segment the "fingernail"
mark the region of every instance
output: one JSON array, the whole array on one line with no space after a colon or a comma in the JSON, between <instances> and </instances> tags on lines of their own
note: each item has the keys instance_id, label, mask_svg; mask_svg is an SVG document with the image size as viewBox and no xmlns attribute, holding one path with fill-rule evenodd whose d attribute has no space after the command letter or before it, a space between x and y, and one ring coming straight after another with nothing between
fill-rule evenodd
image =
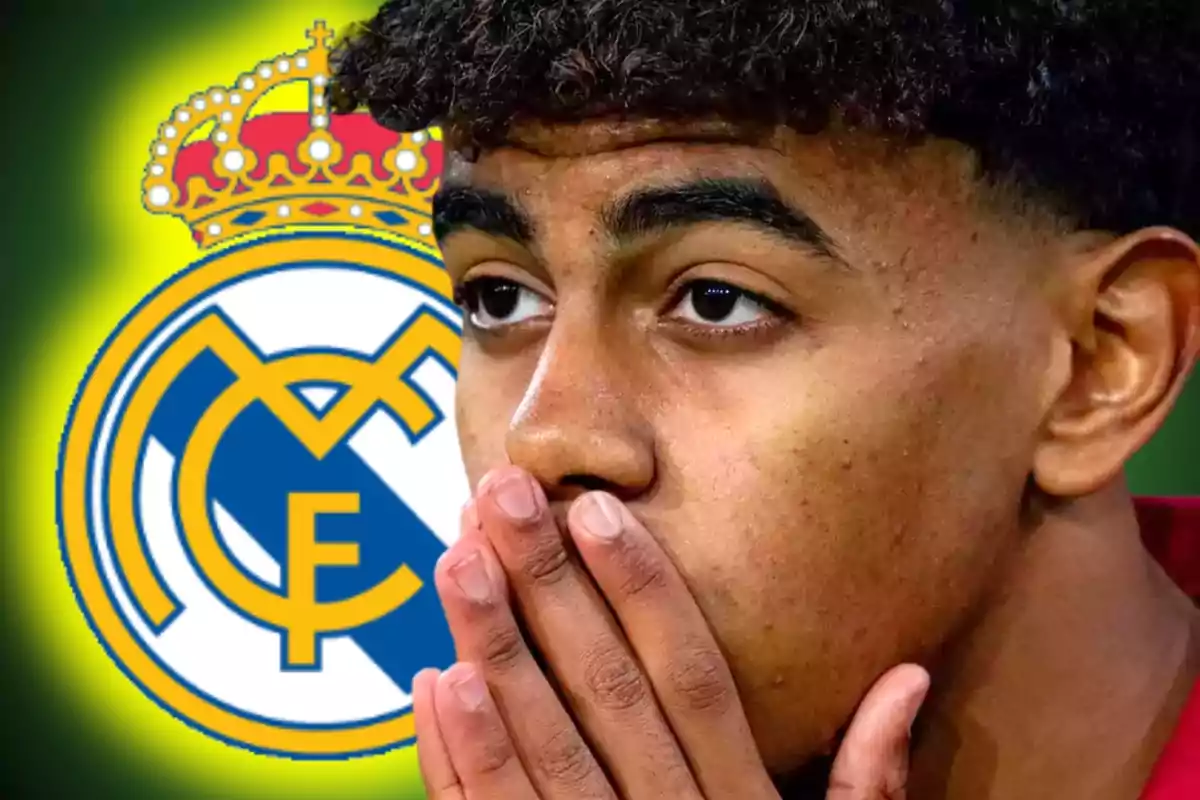
<instances>
[{"instance_id":1,"label":"fingernail","mask_svg":"<svg viewBox=\"0 0 1200 800\"><path fill-rule=\"evenodd\" d=\"M475 491L476 495L482 494L488 491L491 486L504 474L505 468L502 467L489 470L479 481L476 485Z\"/></svg>"},{"instance_id":2,"label":"fingernail","mask_svg":"<svg viewBox=\"0 0 1200 800\"><path fill-rule=\"evenodd\" d=\"M540 503L530 479L523 475L510 475L492 488L495 500L502 512L514 522L528 524L540 515Z\"/></svg>"},{"instance_id":3,"label":"fingernail","mask_svg":"<svg viewBox=\"0 0 1200 800\"><path fill-rule=\"evenodd\" d=\"M462 665L452 676L448 673L449 687L456 698L467 711L478 711L483 707L487 692L486 686L482 679L475 669L468 665Z\"/></svg>"},{"instance_id":4,"label":"fingernail","mask_svg":"<svg viewBox=\"0 0 1200 800\"><path fill-rule=\"evenodd\" d=\"M477 603L485 603L489 601L493 592L491 580L482 557L478 550L474 550L447 569L449 574L465 597L470 600Z\"/></svg>"},{"instance_id":5,"label":"fingernail","mask_svg":"<svg viewBox=\"0 0 1200 800\"><path fill-rule=\"evenodd\" d=\"M610 541L616 539L624 529L623 515L618 501L609 495L597 493L588 495L580 500L579 519L586 533L600 539Z\"/></svg>"}]
</instances>

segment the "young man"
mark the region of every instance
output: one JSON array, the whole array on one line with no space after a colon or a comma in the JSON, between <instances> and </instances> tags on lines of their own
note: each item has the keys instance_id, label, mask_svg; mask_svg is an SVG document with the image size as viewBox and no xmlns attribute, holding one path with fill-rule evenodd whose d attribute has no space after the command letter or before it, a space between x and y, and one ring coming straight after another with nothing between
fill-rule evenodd
<instances>
[{"instance_id":1,"label":"young man","mask_svg":"<svg viewBox=\"0 0 1200 800\"><path fill-rule=\"evenodd\" d=\"M459 384L459 428L468 471L481 487L464 515L464 537L440 566L439 585L463 663L440 676L424 675L416 688L423 766L434 798L772 797L846 739L830 791L862 798L901 793L906 765L891 756L925 692L925 669L933 682L914 729L906 792L917 800L1200 798L1200 701L1190 700L1200 669L1200 615L1138 536L1178 552L1159 527L1142 531L1121 468L1169 414L1200 345L1200 170L1200 24L1193 3L1033 0L1023 2L702 0L393 0L344 44L338 66L343 108L366 105L384 125L408 131L440 123L454 152L435 205L436 232L467 319ZM874 769L882 784L852 795L845 784ZM1165 517L1183 530L1186 510Z\"/></svg>"}]
</instances>

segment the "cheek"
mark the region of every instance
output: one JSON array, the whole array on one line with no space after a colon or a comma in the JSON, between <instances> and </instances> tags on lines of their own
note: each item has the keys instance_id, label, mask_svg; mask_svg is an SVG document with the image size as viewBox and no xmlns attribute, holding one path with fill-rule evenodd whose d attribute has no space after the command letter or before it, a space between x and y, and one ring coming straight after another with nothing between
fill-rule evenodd
<instances>
[{"instance_id":1,"label":"cheek","mask_svg":"<svg viewBox=\"0 0 1200 800\"><path fill-rule=\"evenodd\" d=\"M497 368L478 354L472 353L470 344L464 343L456 389L456 422L461 453L469 483L473 488L490 469L509 463L505 448L505 440L512 419L524 395L528 379L523 375L514 375L515 370Z\"/></svg>"},{"instance_id":2,"label":"cheek","mask_svg":"<svg viewBox=\"0 0 1200 800\"><path fill-rule=\"evenodd\" d=\"M983 410L969 422L952 419L942 408L962 400L958 360L916 373L907 363L872 360L855 369L843 355L840 359L822 356L805 371L769 370L755 392L740 378L737 392L710 391L719 402L700 410L681 398L672 421L662 422L664 485L654 504L652 527L674 553L731 660L764 754L776 766L819 750L848 718L866 688L884 669L935 650L977 598L990 575L1019 493L1010 500L1007 484L1020 485L1019 470L963 468L964 427L982 426L973 441L1000 456L984 431L1004 429ZM694 430L729 431L696 443Z\"/></svg>"}]
</instances>

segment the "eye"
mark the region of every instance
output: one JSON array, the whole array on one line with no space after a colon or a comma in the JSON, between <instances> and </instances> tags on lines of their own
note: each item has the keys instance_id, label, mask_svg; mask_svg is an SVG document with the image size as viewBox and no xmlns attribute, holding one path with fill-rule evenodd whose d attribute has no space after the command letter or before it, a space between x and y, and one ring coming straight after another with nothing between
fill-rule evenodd
<instances>
[{"instance_id":1,"label":"eye","mask_svg":"<svg viewBox=\"0 0 1200 800\"><path fill-rule=\"evenodd\" d=\"M467 282L457 291L456 302L467 312L471 326L483 330L493 330L545 315L552 306L550 302L537 293L514 281L495 277L482 277Z\"/></svg>"},{"instance_id":2,"label":"eye","mask_svg":"<svg viewBox=\"0 0 1200 800\"><path fill-rule=\"evenodd\" d=\"M695 325L726 328L753 326L774 315L772 303L747 291L723 282L711 280L698 280L689 283L683 287L678 300L671 310L670 316Z\"/></svg>"}]
</instances>

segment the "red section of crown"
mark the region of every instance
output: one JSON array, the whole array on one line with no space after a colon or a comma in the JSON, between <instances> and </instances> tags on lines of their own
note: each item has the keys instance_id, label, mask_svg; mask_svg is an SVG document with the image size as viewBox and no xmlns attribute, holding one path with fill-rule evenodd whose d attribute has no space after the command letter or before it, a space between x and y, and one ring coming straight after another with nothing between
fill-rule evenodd
<instances>
[{"instance_id":1,"label":"red section of crown","mask_svg":"<svg viewBox=\"0 0 1200 800\"><path fill-rule=\"evenodd\" d=\"M240 145L256 154L256 167L246 176L253 181L260 181L267 176L269 157L276 152L287 156L293 181L328 181L325 170L334 175L345 175L350 169L353 156L359 153L369 153L372 157L372 172L376 180L387 180L391 174L383 166L385 152L397 144L401 135L379 126L368 115L360 113L330 117L329 131L342 145L342 158L338 163L318 168L316 176L306 178L307 169L297 156L301 143L311 132L309 115L302 112L282 112L260 116L245 122L240 131ZM218 177L213 170L213 163L218 151L214 142L203 140L188 145L180 150L175 162L172 178L179 190L178 208L188 206L187 182L193 177L200 176L214 193L227 189L228 180ZM440 175L443 163L442 142L428 139L420 147L430 169L423 178L413 181L413 186L420 191L427 191ZM213 201L209 196L196 197L195 208ZM405 193L403 182L397 181L390 189ZM284 185L289 179L279 175L271 185ZM234 193L249 191L243 184L234 187Z\"/></svg>"}]
</instances>

